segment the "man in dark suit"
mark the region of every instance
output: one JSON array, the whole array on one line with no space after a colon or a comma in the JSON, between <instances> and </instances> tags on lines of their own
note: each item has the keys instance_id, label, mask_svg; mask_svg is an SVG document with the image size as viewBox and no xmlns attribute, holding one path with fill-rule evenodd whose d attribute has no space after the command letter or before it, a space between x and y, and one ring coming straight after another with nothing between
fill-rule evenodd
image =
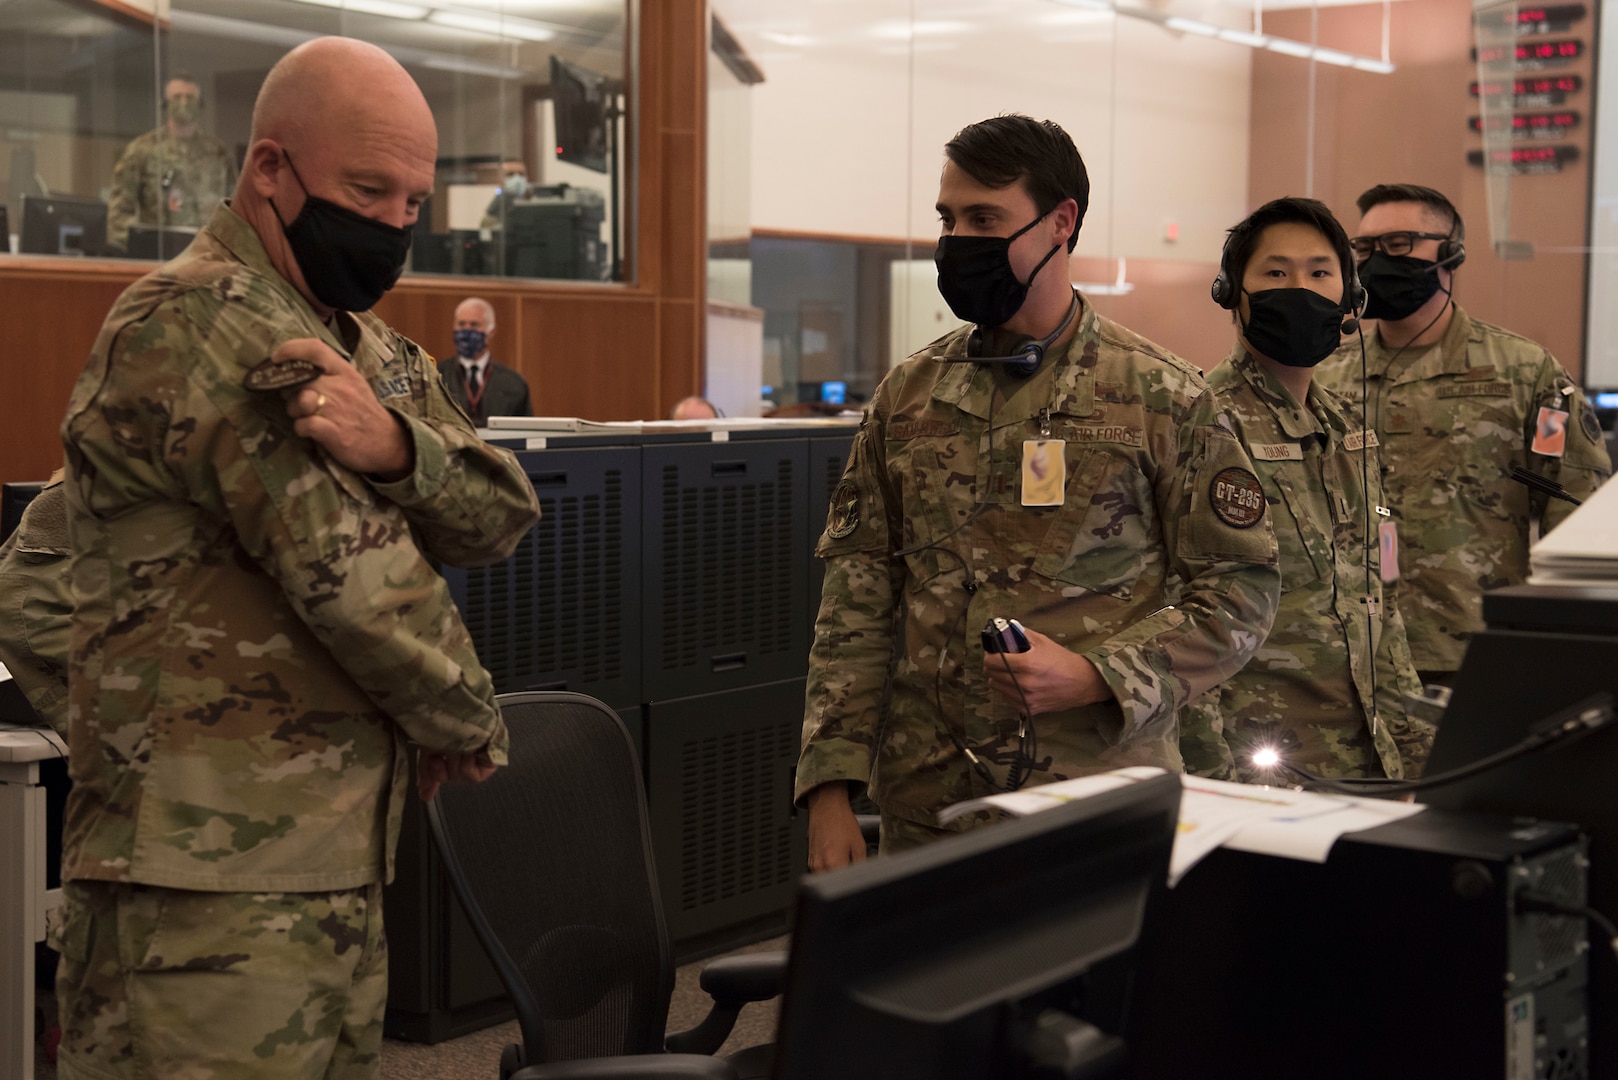
<instances>
[{"instance_id":1,"label":"man in dark suit","mask_svg":"<svg viewBox=\"0 0 1618 1080\"><path fill-rule=\"evenodd\" d=\"M528 384L518 372L493 360L487 346L495 331L495 312L485 299L471 297L461 302L455 310L454 337L457 356L439 362L438 368L450 395L479 427L487 426L489 416L532 416Z\"/></svg>"}]
</instances>

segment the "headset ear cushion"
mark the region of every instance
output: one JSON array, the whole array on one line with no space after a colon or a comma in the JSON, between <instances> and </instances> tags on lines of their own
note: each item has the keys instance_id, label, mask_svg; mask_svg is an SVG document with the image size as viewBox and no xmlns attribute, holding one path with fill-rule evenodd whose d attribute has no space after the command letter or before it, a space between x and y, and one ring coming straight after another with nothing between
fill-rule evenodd
<instances>
[{"instance_id":1,"label":"headset ear cushion","mask_svg":"<svg viewBox=\"0 0 1618 1080\"><path fill-rule=\"evenodd\" d=\"M978 357L982 355L982 333L980 328L975 326L970 332L966 344L966 356L971 357Z\"/></svg>"},{"instance_id":2,"label":"headset ear cushion","mask_svg":"<svg viewBox=\"0 0 1618 1080\"><path fill-rule=\"evenodd\" d=\"M1441 243L1438 252L1438 262L1445 265L1447 269L1453 270L1461 265L1466 259L1466 250L1463 242L1457 239L1447 239Z\"/></svg>"},{"instance_id":3,"label":"headset ear cushion","mask_svg":"<svg viewBox=\"0 0 1618 1080\"><path fill-rule=\"evenodd\" d=\"M1212 300L1220 307L1228 310L1234 307L1231 284L1223 268L1221 268L1212 283L1210 291Z\"/></svg>"}]
</instances>

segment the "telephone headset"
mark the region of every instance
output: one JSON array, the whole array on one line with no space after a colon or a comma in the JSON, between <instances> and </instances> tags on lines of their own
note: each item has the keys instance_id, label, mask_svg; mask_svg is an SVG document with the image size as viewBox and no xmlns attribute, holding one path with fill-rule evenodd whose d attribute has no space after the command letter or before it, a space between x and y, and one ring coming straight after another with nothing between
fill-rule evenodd
<instances>
[{"instance_id":1,"label":"telephone headset","mask_svg":"<svg viewBox=\"0 0 1618 1080\"><path fill-rule=\"evenodd\" d=\"M974 326L967 339L965 356L943 358L945 362L995 364L1005 364L1007 373L1020 378L1031 377L1041 366L1046 352L1071 326L1077 316L1080 306L1078 297L1075 292L1064 317L1058 326L1044 338L1037 339L1019 334L1010 348L1010 355L994 356L982 355L987 346L985 334L981 326Z\"/></svg>"}]
</instances>

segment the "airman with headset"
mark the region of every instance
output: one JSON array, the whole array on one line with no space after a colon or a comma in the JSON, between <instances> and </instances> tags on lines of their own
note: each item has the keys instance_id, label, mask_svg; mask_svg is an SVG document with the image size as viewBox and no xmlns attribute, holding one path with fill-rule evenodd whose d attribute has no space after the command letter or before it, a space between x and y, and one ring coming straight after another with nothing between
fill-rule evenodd
<instances>
[{"instance_id":1,"label":"airman with headset","mask_svg":"<svg viewBox=\"0 0 1618 1080\"><path fill-rule=\"evenodd\" d=\"M1364 347L1351 341L1321 365L1318 380L1363 405L1367 425L1380 439L1385 498L1392 515L1382 524L1383 574L1395 587L1416 667L1425 683L1451 683L1471 634L1482 628L1482 593L1526 581L1532 521L1548 532L1575 508L1540 489L1557 485L1582 501L1612 472L1595 412L1561 364L1543 346L1517 334L1472 318L1454 301L1455 275L1466 259L1465 224L1452 202L1435 189L1409 184L1382 184L1359 196L1360 225L1351 243L1368 298ZM1530 488L1511 475L1520 467L1551 484Z\"/></svg>"},{"instance_id":2,"label":"airman with headset","mask_svg":"<svg viewBox=\"0 0 1618 1080\"><path fill-rule=\"evenodd\" d=\"M1139 763L1180 770L1179 718L1187 701L1239 670L1268 631L1279 593L1275 540L1257 476L1197 369L1101 315L1071 284L1070 258L1088 201L1088 175L1070 136L1054 123L1002 115L967 127L947 143L938 203L942 234L935 256L941 293L966 326L947 334L892 370L875 393L834 496L818 552L828 563L810 665L795 797L810 808L810 867L826 870L863 857L865 849L848 797L867 787L882 813L884 851L909 847L984 823L982 814L940 824L938 810L976 796ZM980 627L1025 626L1026 652L985 651Z\"/></svg>"},{"instance_id":3,"label":"airman with headset","mask_svg":"<svg viewBox=\"0 0 1618 1080\"><path fill-rule=\"evenodd\" d=\"M1376 549L1380 480L1375 437L1357 420L1357 406L1313 380L1314 368L1357 329L1366 294L1356 274L1347 235L1326 206L1312 199L1284 198L1267 203L1229 231L1211 297L1234 315L1238 336L1230 354L1207 379L1254 462L1277 536L1282 590L1277 616L1262 649L1236 674L1189 706L1182 723L1182 750L1188 772L1258 783L1297 783L1302 776L1403 778L1417 772L1431 744L1431 727L1407 716L1402 696L1420 692L1398 610L1384 603Z\"/></svg>"}]
</instances>

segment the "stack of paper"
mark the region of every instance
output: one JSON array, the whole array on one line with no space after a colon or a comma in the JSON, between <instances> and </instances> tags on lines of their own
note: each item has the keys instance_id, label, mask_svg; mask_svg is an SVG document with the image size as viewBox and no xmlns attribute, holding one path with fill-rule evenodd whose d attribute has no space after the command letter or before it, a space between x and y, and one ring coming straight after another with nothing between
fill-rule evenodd
<instances>
[{"instance_id":1,"label":"stack of paper","mask_svg":"<svg viewBox=\"0 0 1618 1080\"><path fill-rule=\"evenodd\" d=\"M1169 886L1174 886L1193 866L1219 846L1321 863L1340 836L1408 817L1425 808L1417 804L1347 796L1325 795L1280 788L1238 784L1184 776L1180 820L1170 865ZM1019 817L1163 774L1165 770L1142 765L951 805L938 814L941 823L981 809L994 808Z\"/></svg>"},{"instance_id":2,"label":"stack of paper","mask_svg":"<svg viewBox=\"0 0 1618 1080\"><path fill-rule=\"evenodd\" d=\"M1535 585L1618 585L1618 484L1608 483L1602 486L1564 521L1535 544L1530 551L1531 572L1528 582Z\"/></svg>"}]
</instances>

